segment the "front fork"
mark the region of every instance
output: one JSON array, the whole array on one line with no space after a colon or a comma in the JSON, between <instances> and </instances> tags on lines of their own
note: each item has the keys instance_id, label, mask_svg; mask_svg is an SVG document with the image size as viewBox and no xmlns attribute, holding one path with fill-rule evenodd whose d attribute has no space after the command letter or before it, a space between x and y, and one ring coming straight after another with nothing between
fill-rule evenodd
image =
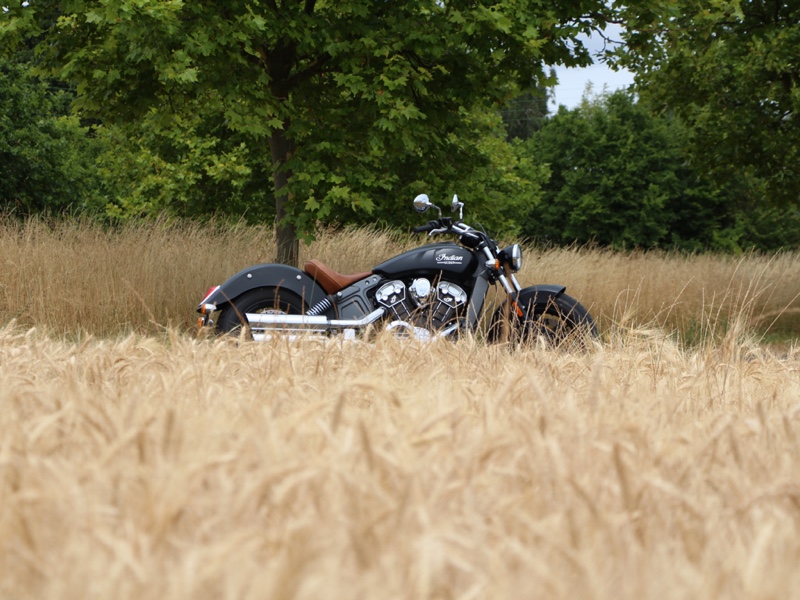
<instances>
[{"instance_id":1,"label":"front fork","mask_svg":"<svg viewBox=\"0 0 800 600\"><path fill-rule=\"evenodd\" d=\"M511 307L520 319L524 317L524 313L516 300L516 298L522 289L515 276L510 270L507 265L500 265L499 261L487 246L483 246L483 251L488 260L486 264L489 268L494 269L497 274L497 278L510 298Z\"/></svg>"}]
</instances>

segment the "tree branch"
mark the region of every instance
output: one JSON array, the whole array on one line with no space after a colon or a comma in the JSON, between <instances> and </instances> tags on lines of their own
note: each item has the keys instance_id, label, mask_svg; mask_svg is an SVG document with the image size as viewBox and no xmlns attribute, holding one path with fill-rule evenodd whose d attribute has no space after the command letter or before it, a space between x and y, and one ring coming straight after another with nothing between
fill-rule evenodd
<instances>
[{"instance_id":1,"label":"tree branch","mask_svg":"<svg viewBox=\"0 0 800 600\"><path fill-rule=\"evenodd\" d=\"M288 78L285 83L287 89L290 89L306 81L312 77L322 72L323 68L332 57L326 53L317 58L305 68L299 71Z\"/></svg>"}]
</instances>

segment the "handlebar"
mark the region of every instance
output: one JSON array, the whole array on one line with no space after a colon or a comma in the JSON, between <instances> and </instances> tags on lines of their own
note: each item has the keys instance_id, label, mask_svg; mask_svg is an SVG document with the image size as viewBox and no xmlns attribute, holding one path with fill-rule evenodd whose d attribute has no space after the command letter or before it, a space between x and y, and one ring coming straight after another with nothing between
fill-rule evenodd
<instances>
[{"instance_id":1,"label":"handlebar","mask_svg":"<svg viewBox=\"0 0 800 600\"><path fill-rule=\"evenodd\" d=\"M436 208L439 213L439 219L432 220L423 225L412 228L413 233L428 233L428 237L446 233L458 235L460 243L468 248L477 249L481 247L491 248L493 253L498 251L496 242L490 238L485 231L479 231L462 222L463 214L463 203L458 202L457 196L453 196L452 211L459 210L459 220L448 217L443 217L441 210L429 201L427 195L421 194L414 201L415 209L421 213L432 207Z\"/></svg>"},{"instance_id":2,"label":"handlebar","mask_svg":"<svg viewBox=\"0 0 800 600\"><path fill-rule=\"evenodd\" d=\"M465 243L465 238L476 240L480 240L483 236L472 228L460 222L452 222L454 220L447 218L435 219L430 221L423 225L415 227L411 230L415 233L421 233L428 232L430 237L435 234L448 233L453 233L461 236L462 243Z\"/></svg>"},{"instance_id":3,"label":"handlebar","mask_svg":"<svg viewBox=\"0 0 800 600\"><path fill-rule=\"evenodd\" d=\"M436 220L432 220L427 223L423 225L415 227L411 230L415 233L420 233L429 232L440 227L440 222Z\"/></svg>"}]
</instances>

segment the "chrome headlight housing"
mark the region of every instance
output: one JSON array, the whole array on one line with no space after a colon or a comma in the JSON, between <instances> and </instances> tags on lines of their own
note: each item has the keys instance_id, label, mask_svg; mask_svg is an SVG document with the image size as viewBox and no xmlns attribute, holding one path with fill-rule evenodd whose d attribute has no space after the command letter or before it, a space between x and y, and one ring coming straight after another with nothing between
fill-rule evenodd
<instances>
[{"instance_id":1,"label":"chrome headlight housing","mask_svg":"<svg viewBox=\"0 0 800 600\"><path fill-rule=\"evenodd\" d=\"M504 249L502 253L504 260L510 267L512 272L517 272L521 269L522 263L522 251L519 244L514 244Z\"/></svg>"}]
</instances>

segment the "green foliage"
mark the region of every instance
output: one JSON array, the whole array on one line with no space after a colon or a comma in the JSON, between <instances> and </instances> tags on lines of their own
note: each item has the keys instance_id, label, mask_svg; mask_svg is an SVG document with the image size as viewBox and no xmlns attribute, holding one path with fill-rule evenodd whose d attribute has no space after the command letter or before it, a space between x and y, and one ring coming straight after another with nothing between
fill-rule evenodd
<instances>
[{"instance_id":1,"label":"green foliage","mask_svg":"<svg viewBox=\"0 0 800 600\"><path fill-rule=\"evenodd\" d=\"M462 117L462 131L435 142L442 148L390 151L382 144L369 151L366 135L355 136L345 128L310 130L287 165L295 172L288 189L298 198L305 198L300 214L291 215L302 232L314 232L318 223L360 224L375 223L395 227L418 225L418 217L410 208L410 200L422 191L445 203L456 192L467 202L469 219L477 219L493 231L511 236L519 232L520 218L546 178L546 169L519 152L520 145L504 142L505 132L497 110L475 111ZM227 130L222 124L210 125L210 120L196 119L194 124L177 119L160 131L151 117L140 124L100 128L98 135L107 137L114 151L99 158L98 167L114 192L106 212L118 219L168 211L182 216L243 215L252 222L273 219L270 203L254 201L265 197L270 173L256 171L264 165L251 138Z\"/></svg>"},{"instance_id":2,"label":"green foliage","mask_svg":"<svg viewBox=\"0 0 800 600\"><path fill-rule=\"evenodd\" d=\"M91 135L89 128L81 126L77 118L68 114L69 92L31 76L27 63L3 60L0 56L0 209L25 214L49 212L97 210L102 201L103 183L94 170L94 162L104 149L102 142Z\"/></svg>"},{"instance_id":3,"label":"green foliage","mask_svg":"<svg viewBox=\"0 0 800 600\"><path fill-rule=\"evenodd\" d=\"M501 111L502 118L507 130L507 137L509 141L514 139L527 140L542 127L549 113L548 104L550 98L549 87L540 86L532 90L524 93L505 104Z\"/></svg>"},{"instance_id":4,"label":"green foliage","mask_svg":"<svg viewBox=\"0 0 800 600\"><path fill-rule=\"evenodd\" d=\"M135 212L176 204L190 214L199 201L194 189L216 189L232 195L231 201L211 203L233 209L245 198L248 176L256 183L269 171L274 179L252 203L274 194L276 215L306 231L316 219L329 220L396 202L388 197L424 184L437 189L475 180L471 170L493 176L497 169L513 175L494 186L484 179L475 193L485 202L493 202L507 185L520 187L515 170L528 168L499 147L477 144L470 121L478 111L545 78L543 65L559 63L573 65L591 62L578 37L605 22L610 12L603 0L556 0L547 4L516 0L375 2L370 0L284 2L233 0L219 4L176 0L39 1L11 3L0 19L0 45L10 48L25 40L35 45L43 68L77 86L76 108L83 115L101 119L105 125L139 122L130 142L142 151L105 166L111 172L124 165L147 176L130 197L112 199L119 211ZM263 206L254 209L257 214L269 214Z\"/></svg>"},{"instance_id":5,"label":"green foliage","mask_svg":"<svg viewBox=\"0 0 800 600\"><path fill-rule=\"evenodd\" d=\"M621 51L622 61L636 71L641 93L656 109L677 114L692 130L692 160L721 184L734 179L764 181L764 195L758 203L783 204L790 215L799 209L800 183L800 72L797 61L800 44L800 3L777 0L721 0L710 4L699 0L665 0L627 7L628 46Z\"/></svg>"},{"instance_id":6,"label":"green foliage","mask_svg":"<svg viewBox=\"0 0 800 600\"><path fill-rule=\"evenodd\" d=\"M318 132L299 148L291 164L295 174L290 187L298 197L308 198L305 211L318 221L361 224L376 223L383 225L406 227L419 224L419 217L410 208L413 197L420 193L427 193L435 203L447 204L454 193L467 203L470 222L479 221L495 232L511 235L519 233L520 218L546 179L546 170L519 151L519 145L506 143L504 126L496 110L475 111L460 116L463 126L460 131L433 141L434 147L422 147L406 151L396 149L390 153L382 151L385 146L378 146L372 151L364 151L369 141L361 137L349 138L345 132ZM313 222L309 221L306 227L313 228ZM368 202L371 210L363 210Z\"/></svg>"},{"instance_id":7,"label":"green foliage","mask_svg":"<svg viewBox=\"0 0 800 600\"><path fill-rule=\"evenodd\" d=\"M249 137L235 134L213 119L176 117L167 127L157 125L158 115L154 110L137 123L100 127L97 135L104 138L113 150L98 157L97 169L113 190L105 207L106 214L118 219L166 213L182 217L205 218L211 215L243 217L253 221L274 220L274 208L268 199L271 175Z\"/></svg>"},{"instance_id":8,"label":"green foliage","mask_svg":"<svg viewBox=\"0 0 800 600\"><path fill-rule=\"evenodd\" d=\"M594 242L619 248L630 247L736 248L740 237L734 229L735 219L728 208L728 197L687 165L684 152L686 132L679 122L673 119L655 117L628 93L620 91L591 101L587 99L576 109L561 108L526 145L529 154L549 166L552 175L544 188L544 195L534 206L524 231L530 237L550 240L557 243Z\"/></svg>"}]
</instances>

